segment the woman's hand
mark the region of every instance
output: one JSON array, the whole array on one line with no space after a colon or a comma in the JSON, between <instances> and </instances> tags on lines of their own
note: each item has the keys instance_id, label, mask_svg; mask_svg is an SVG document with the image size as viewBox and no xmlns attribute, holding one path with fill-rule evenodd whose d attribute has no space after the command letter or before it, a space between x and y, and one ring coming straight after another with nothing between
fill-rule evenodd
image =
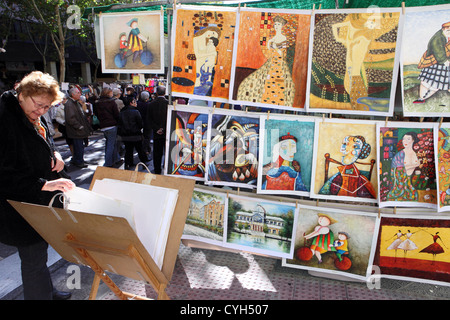
<instances>
[{"instance_id":1,"label":"woman's hand","mask_svg":"<svg viewBox=\"0 0 450 320\"><path fill-rule=\"evenodd\" d=\"M65 164L63 160L61 155L57 152L54 152L55 158L56 158L56 162L52 160L52 164L51 162L52 167L52 171L60 172L61 171L64 169Z\"/></svg>"},{"instance_id":2,"label":"woman's hand","mask_svg":"<svg viewBox=\"0 0 450 320\"><path fill-rule=\"evenodd\" d=\"M60 178L60 179L48 181L45 183L41 190L44 191L59 191L66 192L72 190L75 186L75 185L72 181L68 179Z\"/></svg>"}]
</instances>

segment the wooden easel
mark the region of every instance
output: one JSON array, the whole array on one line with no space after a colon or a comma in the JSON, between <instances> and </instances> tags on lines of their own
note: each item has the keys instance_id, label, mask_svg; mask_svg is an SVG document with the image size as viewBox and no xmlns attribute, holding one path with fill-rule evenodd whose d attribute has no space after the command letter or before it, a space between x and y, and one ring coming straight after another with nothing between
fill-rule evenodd
<instances>
[{"instance_id":1,"label":"wooden easel","mask_svg":"<svg viewBox=\"0 0 450 320\"><path fill-rule=\"evenodd\" d=\"M13 201L8 201L28 222L65 260L77 264L83 264L89 266L95 273L89 297L90 301L96 298L101 279L119 299L147 299L123 291L107 276L106 271L151 284L157 293L157 298L161 300L170 299L165 291L172 275L189 206L192 196L195 181L176 177L155 175L148 173L115 169L103 167L98 167L94 175L91 185L91 189L97 179L107 178L170 188L179 190L179 195L171 223L162 268L158 267L147 251L126 219L101 215L92 214Z\"/></svg>"}]
</instances>

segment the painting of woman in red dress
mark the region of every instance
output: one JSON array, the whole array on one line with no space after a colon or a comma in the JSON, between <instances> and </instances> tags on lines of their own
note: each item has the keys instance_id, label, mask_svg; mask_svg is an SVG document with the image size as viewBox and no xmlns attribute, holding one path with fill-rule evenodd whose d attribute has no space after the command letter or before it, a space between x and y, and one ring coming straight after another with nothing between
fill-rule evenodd
<instances>
[{"instance_id":1,"label":"painting of woman in red dress","mask_svg":"<svg viewBox=\"0 0 450 320\"><path fill-rule=\"evenodd\" d=\"M433 264L437 254L440 254L445 252L441 245L436 241L439 239L441 241L445 248L445 245L439 235L438 236L439 232L436 232L435 236L430 233L431 234L433 238L433 243L430 245L421 250L420 253L428 253L433 255Z\"/></svg>"}]
</instances>

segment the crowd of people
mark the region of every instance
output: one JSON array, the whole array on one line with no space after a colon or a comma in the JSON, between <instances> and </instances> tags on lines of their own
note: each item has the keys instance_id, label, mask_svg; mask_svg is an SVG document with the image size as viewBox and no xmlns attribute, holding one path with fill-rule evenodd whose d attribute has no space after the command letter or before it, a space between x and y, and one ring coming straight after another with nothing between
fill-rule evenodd
<instances>
[{"instance_id":1,"label":"crowd of people","mask_svg":"<svg viewBox=\"0 0 450 320\"><path fill-rule=\"evenodd\" d=\"M84 150L94 130L101 130L105 138L104 166L115 167L122 164L120 148L124 145L125 169L131 169L134 165L133 161L134 151L138 153L139 160L145 163L150 161L151 140L153 135L153 157L155 173L161 173L163 166L161 162L164 146L168 101L165 97L165 87L161 86L156 89L157 96L152 98L149 92L144 91L138 96L132 87L123 90L105 86L100 92L90 86L88 93L78 85L71 86L67 92L61 92L59 83L50 75L37 70L27 75L12 88L0 95L0 124L5 131L1 138L0 159L0 243L17 247L21 263L21 273L25 300L70 299L71 293L56 290L53 286L47 264L47 254L48 244L16 210L7 200L11 200L49 206L63 208L63 199L56 195L73 189L76 185L64 171L66 164L55 146L54 138L58 132L65 138L72 155L69 165L85 168Z\"/></svg>"},{"instance_id":2,"label":"crowd of people","mask_svg":"<svg viewBox=\"0 0 450 320\"><path fill-rule=\"evenodd\" d=\"M50 109L45 115L51 135L61 134L69 146L72 157L69 164L81 168L87 167L84 157L84 149L89 143L89 137L96 130L100 130L105 137L104 166L109 167L119 167L124 164L125 169L133 169L135 165L134 160L134 153L138 154L139 161L146 164L153 160L154 173L160 174L163 168L162 159L165 143L165 131L168 101L166 97L166 90L164 86L157 86L154 95L145 89L138 94L133 87L120 88L105 86L101 89L90 86L84 90L78 85L72 85L61 102Z\"/></svg>"}]
</instances>

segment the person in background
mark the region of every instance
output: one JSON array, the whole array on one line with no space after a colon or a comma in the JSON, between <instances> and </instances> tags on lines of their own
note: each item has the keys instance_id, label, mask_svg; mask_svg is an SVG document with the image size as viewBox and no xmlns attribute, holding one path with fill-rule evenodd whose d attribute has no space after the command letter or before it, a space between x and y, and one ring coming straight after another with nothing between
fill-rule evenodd
<instances>
[{"instance_id":1,"label":"person in background","mask_svg":"<svg viewBox=\"0 0 450 320\"><path fill-rule=\"evenodd\" d=\"M149 161L142 147L142 141L143 139L142 135L143 123L142 118L137 108L137 104L135 99L131 97L126 99L125 107L120 111L118 126L118 134L123 142L125 146L125 169L130 170L134 165L134 151L135 149L141 162L145 163Z\"/></svg>"},{"instance_id":2,"label":"person in background","mask_svg":"<svg viewBox=\"0 0 450 320\"><path fill-rule=\"evenodd\" d=\"M85 141L93 131L79 101L81 96L81 91L76 87L72 87L69 91L69 98L64 106L66 129L67 136L73 140L73 155L71 161L70 161L72 165L82 168L86 168L87 166L84 161L84 155Z\"/></svg>"},{"instance_id":3,"label":"person in background","mask_svg":"<svg viewBox=\"0 0 450 320\"><path fill-rule=\"evenodd\" d=\"M48 244L18 212L6 200L12 200L48 206L55 194L73 189L76 185L70 180L59 177L65 165L61 155L55 151L53 142L49 135L47 126L42 116L54 105L61 101L64 96L59 90L59 84L51 75L35 71L24 77L17 87L17 94L12 91L5 92L0 98L0 126L4 131L0 138L0 242L17 247L21 263L21 270L24 299L29 300L69 299L71 294L67 292L59 292L53 286L50 274L47 265L47 254ZM61 201L53 201L54 206L62 206Z\"/></svg>"},{"instance_id":4,"label":"person in background","mask_svg":"<svg viewBox=\"0 0 450 320\"><path fill-rule=\"evenodd\" d=\"M120 99L122 94L122 93L121 89L117 88L113 89L113 98L115 102L117 105L119 112L124 106L124 104L123 100Z\"/></svg>"},{"instance_id":5,"label":"person in background","mask_svg":"<svg viewBox=\"0 0 450 320\"><path fill-rule=\"evenodd\" d=\"M94 114L98 117L100 129L103 132L106 140L105 151L105 161L104 166L107 167L120 166L122 163L119 153L119 149L117 141L117 125L119 117L119 111L115 102L112 98L113 93L110 87L104 87L99 98L94 105Z\"/></svg>"},{"instance_id":6,"label":"person in background","mask_svg":"<svg viewBox=\"0 0 450 320\"><path fill-rule=\"evenodd\" d=\"M147 117L147 111L149 107L150 101L150 93L147 91L143 91L140 95L140 99L137 103L137 109L140 113L143 120L144 121L146 121ZM148 129L150 128L144 124L143 141L143 149L147 156L150 154L151 149L150 144L150 140L152 137L152 131Z\"/></svg>"},{"instance_id":7,"label":"person in background","mask_svg":"<svg viewBox=\"0 0 450 320\"><path fill-rule=\"evenodd\" d=\"M61 102L55 106L56 110L55 115L55 119L58 125L57 130L61 133L63 138L65 139L67 144L69 147L72 157L73 155L73 140L68 137L67 136L66 128L65 123L65 116L64 105L67 101L70 95L66 94Z\"/></svg>"},{"instance_id":8,"label":"person in background","mask_svg":"<svg viewBox=\"0 0 450 320\"><path fill-rule=\"evenodd\" d=\"M154 170L156 174L161 174L162 170L162 159L164 150L166 134L167 112L168 105L168 101L165 97L165 92L166 88L163 86L159 86L156 88L157 98L150 102L148 110L146 125L148 126L147 131L149 128L153 130L153 158Z\"/></svg>"}]
</instances>

